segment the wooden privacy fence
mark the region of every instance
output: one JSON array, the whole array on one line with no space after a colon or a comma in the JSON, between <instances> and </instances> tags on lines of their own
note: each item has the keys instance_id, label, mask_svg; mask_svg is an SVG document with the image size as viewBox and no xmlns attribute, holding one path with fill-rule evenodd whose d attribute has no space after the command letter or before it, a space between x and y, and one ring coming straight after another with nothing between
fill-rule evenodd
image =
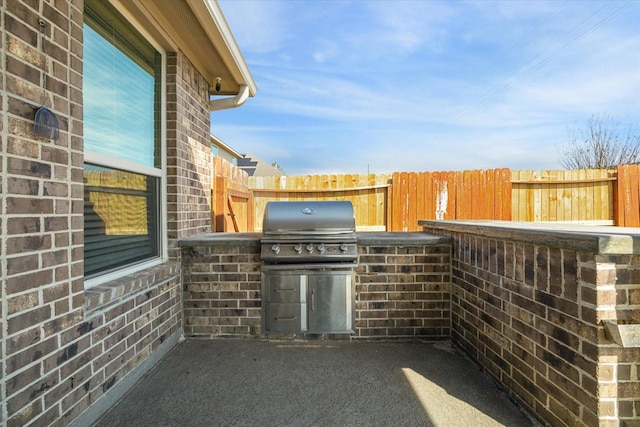
<instances>
[{"instance_id":1,"label":"wooden privacy fence","mask_svg":"<svg viewBox=\"0 0 640 427\"><path fill-rule=\"evenodd\" d=\"M500 169L447 172L398 172L391 174L362 174L248 177L245 172L216 157L213 197L214 231L261 231L265 204L272 200L349 200L354 205L357 230L419 231L418 220L430 219L540 221L640 227L640 165L627 165L608 170L535 171Z\"/></svg>"},{"instance_id":2,"label":"wooden privacy fence","mask_svg":"<svg viewBox=\"0 0 640 427\"><path fill-rule=\"evenodd\" d=\"M511 220L511 192L510 173L508 169L494 169L453 172L405 172L393 174L391 196L390 220L388 227L390 231L420 231L417 222L422 219L435 219L439 220L450 219L480 219Z\"/></svg>"},{"instance_id":3,"label":"wooden privacy fence","mask_svg":"<svg viewBox=\"0 0 640 427\"><path fill-rule=\"evenodd\" d=\"M352 202L358 230L386 230L389 204L388 199L388 193L391 186L391 175L385 174L346 174L344 175L280 176L249 177L249 185L254 195L254 206L255 230L261 230L264 209L268 201L333 200L347 200Z\"/></svg>"},{"instance_id":4,"label":"wooden privacy fence","mask_svg":"<svg viewBox=\"0 0 640 427\"><path fill-rule=\"evenodd\" d=\"M350 200L354 207L357 230L419 231L418 219L510 219L511 189L509 169L482 171L443 172L408 172L373 175L327 175L305 176L250 177L249 184L254 193L256 230L261 229L261 215L267 202L271 200Z\"/></svg>"},{"instance_id":5,"label":"wooden privacy fence","mask_svg":"<svg viewBox=\"0 0 640 427\"><path fill-rule=\"evenodd\" d=\"M512 196L512 221L539 221L581 223L597 225L613 225L615 220L613 207L616 170L548 170L546 171L511 171L511 179L513 187Z\"/></svg>"},{"instance_id":6,"label":"wooden privacy fence","mask_svg":"<svg viewBox=\"0 0 640 427\"><path fill-rule=\"evenodd\" d=\"M512 221L541 221L579 223L623 226L628 227L640 227L640 165L618 165L616 169L600 170L512 171Z\"/></svg>"}]
</instances>

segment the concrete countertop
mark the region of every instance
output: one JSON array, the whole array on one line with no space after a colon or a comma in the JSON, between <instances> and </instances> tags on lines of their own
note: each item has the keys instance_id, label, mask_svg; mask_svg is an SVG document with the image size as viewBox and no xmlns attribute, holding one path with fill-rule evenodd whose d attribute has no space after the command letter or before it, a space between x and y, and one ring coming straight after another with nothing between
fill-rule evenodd
<instances>
[{"instance_id":1,"label":"concrete countertop","mask_svg":"<svg viewBox=\"0 0 640 427\"><path fill-rule=\"evenodd\" d=\"M261 235L261 233L210 232L208 233L202 233L178 240L178 247L184 247L230 246L259 246Z\"/></svg>"},{"instance_id":2,"label":"concrete countertop","mask_svg":"<svg viewBox=\"0 0 640 427\"><path fill-rule=\"evenodd\" d=\"M598 254L617 254L621 255L634 254L640 254L640 228L553 223L496 221L448 221L420 220L419 225L430 229L471 234L494 238L555 247Z\"/></svg>"},{"instance_id":3,"label":"concrete countertop","mask_svg":"<svg viewBox=\"0 0 640 427\"><path fill-rule=\"evenodd\" d=\"M406 246L421 245L432 245L452 242L450 238L421 232L379 232L357 232L356 235L358 243L366 245L402 245ZM178 246L183 247L224 246L250 246L259 245L262 233L214 233L212 232L199 234L178 240Z\"/></svg>"},{"instance_id":4,"label":"concrete countertop","mask_svg":"<svg viewBox=\"0 0 640 427\"><path fill-rule=\"evenodd\" d=\"M369 245L403 245L407 246L418 245L432 245L446 243L451 243L451 239L448 237L431 234L424 232L356 232L358 244Z\"/></svg>"}]
</instances>

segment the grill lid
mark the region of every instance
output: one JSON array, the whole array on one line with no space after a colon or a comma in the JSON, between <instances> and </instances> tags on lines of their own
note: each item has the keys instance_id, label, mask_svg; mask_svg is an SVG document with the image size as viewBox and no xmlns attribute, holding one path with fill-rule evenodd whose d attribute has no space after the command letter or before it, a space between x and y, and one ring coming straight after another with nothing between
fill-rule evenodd
<instances>
[{"instance_id":1,"label":"grill lid","mask_svg":"<svg viewBox=\"0 0 640 427\"><path fill-rule=\"evenodd\" d=\"M308 201L304 202L268 202L265 208L263 223L263 235L261 241L261 259L267 263L307 263L334 262L353 263L357 258L357 240L355 232L355 221L354 212L351 202L345 201Z\"/></svg>"},{"instance_id":2,"label":"grill lid","mask_svg":"<svg viewBox=\"0 0 640 427\"><path fill-rule=\"evenodd\" d=\"M352 204L348 201L304 201L302 202L268 202L265 208L263 222L263 236L277 236L283 238L295 236L308 236L355 235L355 217Z\"/></svg>"},{"instance_id":3,"label":"grill lid","mask_svg":"<svg viewBox=\"0 0 640 427\"><path fill-rule=\"evenodd\" d=\"M270 263L337 262L355 262L358 252L355 229L356 223L352 204L347 201L313 201L311 202L268 202L264 212L260 256L264 262Z\"/></svg>"}]
</instances>

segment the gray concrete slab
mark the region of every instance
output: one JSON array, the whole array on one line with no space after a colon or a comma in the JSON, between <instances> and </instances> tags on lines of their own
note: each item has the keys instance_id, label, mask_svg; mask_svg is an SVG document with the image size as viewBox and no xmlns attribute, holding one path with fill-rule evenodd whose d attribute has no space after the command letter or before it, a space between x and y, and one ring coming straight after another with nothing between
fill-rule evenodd
<instances>
[{"instance_id":1,"label":"gray concrete slab","mask_svg":"<svg viewBox=\"0 0 640 427\"><path fill-rule=\"evenodd\" d=\"M535 422L523 412L473 363L447 342L397 341L276 341L220 339L216 340L184 340L98 422L96 426L402 426L535 426Z\"/></svg>"}]
</instances>

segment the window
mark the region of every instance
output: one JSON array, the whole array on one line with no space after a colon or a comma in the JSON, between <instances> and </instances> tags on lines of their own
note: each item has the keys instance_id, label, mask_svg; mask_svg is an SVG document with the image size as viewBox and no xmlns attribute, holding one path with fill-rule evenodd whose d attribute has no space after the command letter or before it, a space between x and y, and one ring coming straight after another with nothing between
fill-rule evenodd
<instances>
[{"instance_id":1,"label":"window","mask_svg":"<svg viewBox=\"0 0 640 427\"><path fill-rule=\"evenodd\" d=\"M162 56L107 2L88 0L85 4L83 81L84 97L84 144L85 154L84 177L84 237L85 278L89 279L161 257L161 181L163 176L161 152L161 74Z\"/></svg>"}]
</instances>

